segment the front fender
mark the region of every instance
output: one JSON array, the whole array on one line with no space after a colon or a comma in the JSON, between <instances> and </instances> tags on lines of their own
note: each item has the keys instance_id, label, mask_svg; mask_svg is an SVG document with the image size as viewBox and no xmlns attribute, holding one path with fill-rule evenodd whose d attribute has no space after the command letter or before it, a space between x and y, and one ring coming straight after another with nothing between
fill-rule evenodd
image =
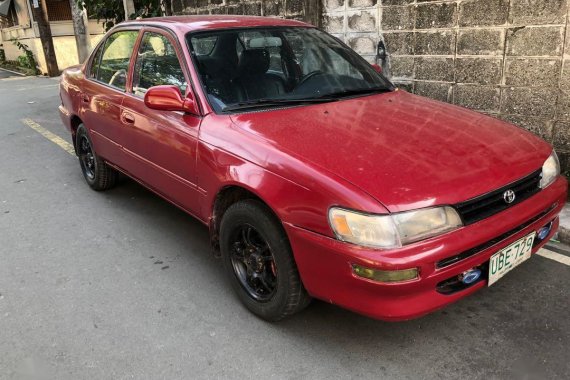
<instances>
[{"instance_id":1,"label":"front fender","mask_svg":"<svg viewBox=\"0 0 570 380\"><path fill-rule=\"evenodd\" d=\"M201 212L205 220L210 221L217 194L228 186L237 186L248 190L266 203L283 222L316 232L323 235L332 236L332 232L328 224L328 209L336 205L377 213L384 213L388 212L381 204L364 192L347 182L289 157L285 159L279 152L264 155L267 159L270 155L274 160L281 159L278 163L274 161L268 161L263 165L253 162L212 144L201 142L198 149L200 160L198 172L198 184L204 197ZM254 144L246 144L251 151L256 149Z\"/></svg>"}]
</instances>

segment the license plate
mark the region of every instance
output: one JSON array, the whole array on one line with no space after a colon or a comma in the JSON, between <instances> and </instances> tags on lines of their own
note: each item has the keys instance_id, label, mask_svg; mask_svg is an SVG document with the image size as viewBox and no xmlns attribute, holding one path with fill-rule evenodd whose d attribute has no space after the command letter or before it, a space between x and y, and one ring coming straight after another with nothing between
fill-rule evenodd
<instances>
[{"instance_id":1,"label":"license plate","mask_svg":"<svg viewBox=\"0 0 570 380\"><path fill-rule=\"evenodd\" d=\"M504 248L492 256L489 263L488 286L490 286L500 279L507 273L523 262L530 258L534 239L535 237L535 232L534 232Z\"/></svg>"}]
</instances>

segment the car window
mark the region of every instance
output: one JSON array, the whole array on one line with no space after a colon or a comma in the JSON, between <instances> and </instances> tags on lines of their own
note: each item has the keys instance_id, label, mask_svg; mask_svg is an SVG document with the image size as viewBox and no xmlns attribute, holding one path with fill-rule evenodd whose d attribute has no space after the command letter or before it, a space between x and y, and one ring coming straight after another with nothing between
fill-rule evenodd
<instances>
[{"instance_id":1,"label":"car window","mask_svg":"<svg viewBox=\"0 0 570 380\"><path fill-rule=\"evenodd\" d=\"M281 52L282 46L283 44L281 38L273 36L270 31L262 31L253 30L251 31L245 31L238 34L238 39L236 48L239 57L244 50L250 50L262 48L268 52L270 59L269 73L279 74L283 74ZM259 41L261 41L261 47Z\"/></svg>"},{"instance_id":2,"label":"car window","mask_svg":"<svg viewBox=\"0 0 570 380\"><path fill-rule=\"evenodd\" d=\"M284 104L307 104L311 102L328 101L354 96L366 96L392 90L393 86L385 77L375 71L371 65L355 52L330 35L315 28L301 27L258 27L254 28L240 28L188 33L187 40L209 102L215 112L235 112L242 109L280 107Z\"/></svg>"},{"instance_id":3,"label":"car window","mask_svg":"<svg viewBox=\"0 0 570 380\"><path fill-rule=\"evenodd\" d=\"M119 31L109 36L105 42L101 59L96 78L97 80L122 90L125 90L126 86L127 74L130 60L136 40L138 35L138 31Z\"/></svg>"},{"instance_id":4,"label":"car window","mask_svg":"<svg viewBox=\"0 0 570 380\"><path fill-rule=\"evenodd\" d=\"M90 67L89 77L92 78L96 78L100 63L100 60L104 45L101 45L98 49L91 63L91 69Z\"/></svg>"},{"instance_id":5,"label":"car window","mask_svg":"<svg viewBox=\"0 0 570 380\"><path fill-rule=\"evenodd\" d=\"M299 65L304 76L305 75L315 72L332 73L360 80L364 78L360 71L346 59L341 56L335 49L323 46L322 40L318 39L311 40L299 38L295 33L285 31L284 35L290 42L295 55L295 60Z\"/></svg>"},{"instance_id":6,"label":"car window","mask_svg":"<svg viewBox=\"0 0 570 380\"><path fill-rule=\"evenodd\" d=\"M198 56L209 55L211 54L216 45L218 38L217 36L209 36L204 38L192 38L192 42L194 49L194 54Z\"/></svg>"},{"instance_id":7,"label":"car window","mask_svg":"<svg viewBox=\"0 0 570 380\"><path fill-rule=\"evenodd\" d=\"M178 87L183 95L186 93L187 85L185 77L174 47L170 42L167 37L158 33L148 32L144 34L138 53L137 59L133 75L133 93L137 96L143 97L147 90L151 87L161 85L173 85Z\"/></svg>"}]
</instances>

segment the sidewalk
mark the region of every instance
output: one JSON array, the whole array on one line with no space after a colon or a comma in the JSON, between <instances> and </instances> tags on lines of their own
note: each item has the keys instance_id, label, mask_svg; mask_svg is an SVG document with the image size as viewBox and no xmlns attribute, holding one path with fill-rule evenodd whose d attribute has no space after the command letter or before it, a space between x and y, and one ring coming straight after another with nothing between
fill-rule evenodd
<instances>
[{"instance_id":1,"label":"sidewalk","mask_svg":"<svg viewBox=\"0 0 570 380\"><path fill-rule=\"evenodd\" d=\"M567 203L561 212L560 217L560 225L558 233L558 240L565 244L570 245L570 203Z\"/></svg>"}]
</instances>

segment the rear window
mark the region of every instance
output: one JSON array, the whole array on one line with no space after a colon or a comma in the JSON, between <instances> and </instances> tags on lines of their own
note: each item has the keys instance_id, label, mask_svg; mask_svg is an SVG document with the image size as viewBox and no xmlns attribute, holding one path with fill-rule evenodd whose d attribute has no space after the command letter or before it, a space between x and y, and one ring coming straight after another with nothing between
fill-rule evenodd
<instances>
[{"instance_id":1,"label":"rear window","mask_svg":"<svg viewBox=\"0 0 570 380\"><path fill-rule=\"evenodd\" d=\"M103 45L102 56L98 64L98 68L95 68L96 72L96 79L101 82L112 86L124 91L126 87L126 82L129 65L135 43L138 35L138 31L119 31L109 36ZM98 51L97 56L100 55Z\"/></svg>"},{"instance_id":2,"label":"rear window","mask_svg":"<svg viewBox=\"0 0 570 380\"><path fill-rule=\"evenodd\" d=\"M198 56L210 55L215 47L218 37L216 36L207 36L203 37L194 37L190 40L194 49L194 53Z\"/></svg>"}]
</instances>

